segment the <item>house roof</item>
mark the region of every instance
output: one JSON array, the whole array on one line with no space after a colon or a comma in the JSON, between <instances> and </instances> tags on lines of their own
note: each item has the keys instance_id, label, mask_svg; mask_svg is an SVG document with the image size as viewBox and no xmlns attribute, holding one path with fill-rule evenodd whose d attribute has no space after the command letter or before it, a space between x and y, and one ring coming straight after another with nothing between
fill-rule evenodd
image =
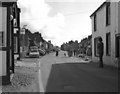
<instances>
[{"instance_id":1,"label":"house roof","mask_svg":"<svg viewBox=\"0 0 120 94\"><path fill-rule=\"evenodd\" d=\"M105 2L104 2L91 14L90 17L91 17L98 11L107 3Z\"/></svg>"}]
</instances>

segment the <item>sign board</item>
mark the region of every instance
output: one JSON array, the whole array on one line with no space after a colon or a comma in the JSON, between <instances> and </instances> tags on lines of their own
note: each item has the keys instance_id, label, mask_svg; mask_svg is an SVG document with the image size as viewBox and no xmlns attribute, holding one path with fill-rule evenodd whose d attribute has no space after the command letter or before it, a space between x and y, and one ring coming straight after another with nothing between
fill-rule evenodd
<instances>
[{"instance_id":1,"label":"sign board","mask_svg":"<svg viewBox=\"0 0 120 94\"><path fill-rule=\"evenodd\" d=\"M25 34L25 29L21 29L21 33L20 31L21 34Z\"/></svg>"}]
</instances>

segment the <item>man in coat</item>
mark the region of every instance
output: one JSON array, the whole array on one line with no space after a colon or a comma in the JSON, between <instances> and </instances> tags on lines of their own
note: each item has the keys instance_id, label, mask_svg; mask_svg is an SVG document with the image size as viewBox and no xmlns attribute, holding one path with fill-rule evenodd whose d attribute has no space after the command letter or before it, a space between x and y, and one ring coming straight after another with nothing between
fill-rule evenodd
<instances>
[{"instance_id":1,"label":"man in coat","mask_svg":"<svg viewBox=\"0 0 120 94\"><path fill-rule=\"evenodd\" d=\"M104 45L102 41L102 40L101 36L99 39L98 48L99 60L100 60L99 67L103 68L103 59L104 49Z\"/></svg>"}]
</instances>

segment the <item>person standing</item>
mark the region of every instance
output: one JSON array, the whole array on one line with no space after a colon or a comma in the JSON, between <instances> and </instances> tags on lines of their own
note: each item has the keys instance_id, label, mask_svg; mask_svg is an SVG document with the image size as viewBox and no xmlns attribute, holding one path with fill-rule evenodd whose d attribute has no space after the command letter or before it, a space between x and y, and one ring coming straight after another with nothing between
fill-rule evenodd
<instances>
[{"instance_id":1,"label":"person standing","mask_svg":"<svg viewBox=\"0 0 120 94\"><path fill-rule=\"evenodd\" d=\"M102 40L101 36L99 39L98 48L99 60L100 60L99 63L99 67L102 68L103 68L103 59L104 49L104 45L102 41Z\"/></svg>"},{"instance_id":2,"label":"person standing","mask_svg":"<svg viewBox=\"0 0 120 94\"><path fill-rule=\"evenodd\" d=\"M56 52L56 56L58 56L58 49Z\"/></svg>"}]
</instances>

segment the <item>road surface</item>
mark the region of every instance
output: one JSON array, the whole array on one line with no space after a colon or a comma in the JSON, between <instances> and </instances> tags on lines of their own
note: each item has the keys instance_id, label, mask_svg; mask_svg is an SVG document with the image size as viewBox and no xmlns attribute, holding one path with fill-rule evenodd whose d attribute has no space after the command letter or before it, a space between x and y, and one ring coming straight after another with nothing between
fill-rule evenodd
<instances>
[{"instance_id":1,"label":"road surface","mask_svg":"<svg viewBox=\"0 0 120 94\"><path fill-rule=\"evenodd\" d=\"M55 53L51 53L47 55L40 59L39 58L40 74L40 91L43 92L116 92L118 88L118 74L116 70L111 68L103 67L105 68L99 68L97 64L85 62L81 59L80 59L73 57L69 58L69 57L64 56L64 52L62 50L57 58L55 55Z\"/></svg>"}]
</instances>

